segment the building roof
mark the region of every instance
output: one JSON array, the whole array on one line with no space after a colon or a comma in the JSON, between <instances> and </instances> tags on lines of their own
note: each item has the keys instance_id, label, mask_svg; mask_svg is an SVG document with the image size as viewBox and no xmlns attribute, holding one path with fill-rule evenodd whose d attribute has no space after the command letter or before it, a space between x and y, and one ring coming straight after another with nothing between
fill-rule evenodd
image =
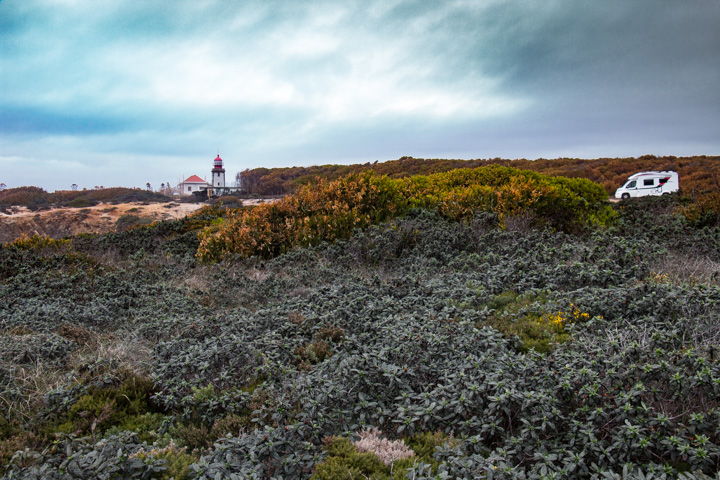
<instances>
[{"instance_id":1,"label":"building roof","mask_svg":"<svg viewBox=\"0 0 720 480\"><path fill-rule=\"evenodd\" d=\"M199 183L206 184L207 182L201 178L196 175L192 175L183 182L184 183Z\"/></svg>"}]
</instances>

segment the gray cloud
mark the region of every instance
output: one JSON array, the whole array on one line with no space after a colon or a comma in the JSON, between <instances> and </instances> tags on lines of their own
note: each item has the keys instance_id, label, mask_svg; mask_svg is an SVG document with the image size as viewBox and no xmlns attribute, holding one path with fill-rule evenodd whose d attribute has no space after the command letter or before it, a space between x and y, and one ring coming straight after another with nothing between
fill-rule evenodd
<instances>
[{"instance_id":1,"label":"gray cloud","mask_svg":"<svg viewBox=\"0 0 720 480\"><path fill-rule=\"evenodd\" d=\"M383 160L405 155L466 158L489 157L613 156L645 154L717 154L720 143L720 56L720 4L713 0L696 0L691 6L668 0L487 1L249 2L159 0L154 2L95 0L0 0L0 169L0 180L10 185L40 182L25 166L31 162L48 174L41 186L54 189L85 180L93 184L144 185L206 170L218 147L231 168Z\"/></svg>"}]
</instances>

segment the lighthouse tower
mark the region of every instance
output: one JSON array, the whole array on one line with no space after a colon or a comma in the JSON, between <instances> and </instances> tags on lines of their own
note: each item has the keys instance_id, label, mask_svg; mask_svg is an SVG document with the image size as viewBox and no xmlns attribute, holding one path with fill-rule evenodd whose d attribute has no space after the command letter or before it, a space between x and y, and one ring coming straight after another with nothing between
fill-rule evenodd
<instances>
[{"instance_id":1,"label":"lighthouse tower","mask_svg":"<svg viewBox=\"0 0 720 480\"><path fill-rule=\"evenodd\" d=\"M214 164L213 168L211 172L212 176L212 187L225 187L225 170L223 167L223 162L222 158L218 155L214 160Z\"/></svg>"}]
</instances>

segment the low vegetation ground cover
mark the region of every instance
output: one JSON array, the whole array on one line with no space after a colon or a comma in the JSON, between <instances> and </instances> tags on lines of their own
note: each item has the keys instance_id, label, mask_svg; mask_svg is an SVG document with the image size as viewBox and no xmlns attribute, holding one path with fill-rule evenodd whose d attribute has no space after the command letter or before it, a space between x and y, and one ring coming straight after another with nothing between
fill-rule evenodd
<instances>
[{"instance_id":1,"label":"low vegetation ground cover","mask_svg":"<svg viewBox=\"0 0 720 480\"><path fill-rule=\"evenodd\" d=\"M392 178L400 178L418 175L428 175L463 168L474 168L491 165L497 165L530 170L547 175L589 179L603 186L609 196L633 174L642 171L656 171L671 170L679 173L683 190L688 193L720 190L718 175L720 171L719 156L704 156L682 157L645 155L637 158L605 158L589 159L565 158L528 160L524 159L504 159L500 158L468 160L450 159L427 159L404 156L396 160L352 165L323 165L304 167L264 168L247 169L237 174L236 178L248 193L269 195L292 193L318 178L336 179L370 169L379 175L387 175Z\"/></svg>"},{"instance_id":2,"label":"low vegetation ground cover","mask_svg":"<svg viewBox=\"0 0 720 480\"><path fill-rule=\"evenodd\" d=\"M38 187L29 186L0 190L0 211L6 211L9 207L18 206L24 206L32 210L45 209L55 206L61 206L75 208L84 208L95 205L101 202L112 203L147 202L168 202L173 199L159 193L145 190L118 187L89 190L67 191L58 191L50 193Z\"/></svg>"},{"instance_id":3,"label":"low vegetation ground cover","mask_svg":"<svg viewBox=\"0 0 720 480\"><path fill-rule=\"evenodd\" d=\"M672 196L618 203L606 227L570 233L528 220L525 213L480 212L456 222L437 209L409 208L405 215L356 231L346 238L291 249L271 257L227 254L219 264L197 263L198 229L214 226L225 213L210 207L191 217L110 234L77 236L66 240L24 239L0 248L0 457L3 478L427 478L715 478L720 467L720 285L720 230L679 214L684 202Z\"/></svg>"}]
</instances>

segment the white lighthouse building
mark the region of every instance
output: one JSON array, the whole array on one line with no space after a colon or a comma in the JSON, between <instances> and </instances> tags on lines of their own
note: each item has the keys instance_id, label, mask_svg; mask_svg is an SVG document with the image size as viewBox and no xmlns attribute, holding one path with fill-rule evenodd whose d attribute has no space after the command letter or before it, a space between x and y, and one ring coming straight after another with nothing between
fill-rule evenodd
<instances>
[{"instance_id":1,"label":"white lighthouse building","mask_svg":"<svg viewBox=\"0 0 720 480\"><path fill-rule=\"evenodd\" d=\"M223 167L223 162L222 158L218 155L214 160L214 164L213 168L211 172L212 178L211 186L215 188L225 188L225 170Z\"/></svg>"},{"instance_id":2,"label":"white lighthouse building","mask_svg":"<svg viewBox=\"0 0 720 480\"><path fill-rule=\"evenodd\" d=\"M223 166L223 160L219 154L215 157L211 174L211 181L207 182L196 175L190 177L178 185L178 191L179 195L186 195L197 194L206 196L208 198L237 194L241 191L241 187L226 186L225 175L225 170Z\"/></svg>"}]
</instances>

